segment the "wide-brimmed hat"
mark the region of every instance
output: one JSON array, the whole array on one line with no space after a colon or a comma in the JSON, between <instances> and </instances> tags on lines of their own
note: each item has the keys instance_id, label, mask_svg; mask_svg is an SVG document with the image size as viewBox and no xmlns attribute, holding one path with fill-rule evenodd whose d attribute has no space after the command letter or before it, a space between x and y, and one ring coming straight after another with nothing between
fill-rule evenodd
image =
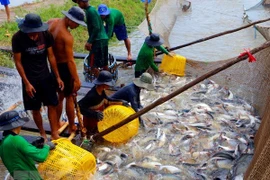
<instances>
[{"instance_id":1,"label":"wide-brimmed hat","mask_svg":"<svg viewBox=\"0 0 270 180\"><path fill-rule=\"evenodd\" d=\"M109 15L110 13L110 9L104 4L100 4L98 7L98 13L101 15Z\"/></svg>"},{"instance_id":2,"label":"wide-brimmed hat","mask_svg":"<svg viewBox=\"0 0 270 180\"><path fill-rule=\"evenodd\" d=\"M146 37L145 41L147 45L155 47L158 46L162 45L164 43L163 39L160 38L159 34L153 33L151 35Z\"/></svg>"},{"instance_id":3,"label":"wide-brimmed hat","mask_svg":"<svg viewBox=\"0 0 270 180\"><path fill-rule=\"evenodd\" d=\"M90 0L80 0L78 1L88 2ZM77 3L77 0L71 0L75 3Z\"/></svg>"},{"instance_id":4,"label":"wide-brimmed hat","mask_svg":"<svg viewBox=\"0 0 270 180\"><path fill-rule=\"evenodd\" d=\"M11 130L13 129L21 126L28 122L30 119L27 117L26 112L22 111L21 112L13 111L7 111L0 115L0 131Z\"/></svg>"},{"instance_id":5,"label":"wide-brimmed hat","mask_svg":"<svg viewBox=\"0 0 270 180\"><path fill-rule=\"evenodd\" d=\"M36 14L30 13L28 14L27 14L22 22L19 26L19 28L22 32L27 33L42 32L48 30L48 25L47 23L43 23L41 20L40 16Z\"/></svg>"},{"instance_id":6,"label":"wide-brimmed hat","mask_svg":"<svg viewBox=\"0 0 270 180\"><path fill-rule=\"evenodd\" d=\"M115 80L114 82L112 74L108 71L104 70L100 72L98 77L96 77L98 78L94 80L93 83L97 85L105 84L109 86L114 86L115 84Z\"/></svg>"},{"instance_id":7,"label":"wide-brimmed hat","mask_svg":"<svg viewBox=\"0 0 270 180\"><path fill-rule=\"evenodd\" d=\"M85 14L83 10L79 7L77 6L73 6L73 7L68 10L70 11L62 11L63 14L68 18L76 23L81 25L83 26L87 26L85 22L84 21Z\"/></svg>"},{"instance_id":8,"label":"wide-brimmed hat","mask_svg":"<svg viewBox=\"0 0 270 180\"><path fill-rule=\"evenodd\" d=\"M154 86L152 82L152 76L148 73L143 73L139 78L135 78L133 81L134 84L139 87L144 88L148 90L154 90Z\"/></svg>"}]
</instances>

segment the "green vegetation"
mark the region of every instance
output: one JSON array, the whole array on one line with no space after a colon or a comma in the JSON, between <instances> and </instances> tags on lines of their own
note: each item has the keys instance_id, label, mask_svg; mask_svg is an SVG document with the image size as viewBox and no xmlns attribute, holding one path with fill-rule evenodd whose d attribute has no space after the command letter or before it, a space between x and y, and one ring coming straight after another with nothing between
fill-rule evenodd
<instances>
[{"instance_id":1,"label":"green vegetation","mask_svg":"<svg viewBox=\"0 0 270 180\"><path fill-rule=\"evenodd\" d=\"M145 13L144 4L139 0L97 0L90 0L90 4L95 7L96 7L101 3L107 4L110 7L116 8L123 12L128 30L128 32L132 32L136 26L137 27L145 18ZM44 22L45 22L52 18L56 18L63 17L62 10L67 11L71 7L77 5L70 0L65 0L64 5L53 4L47 7L40 7L36 9L33 13L39 14ZM17 22L12 22L10 23L5 23L0 26L0 46L6 46L11 47L11 39L13 34L18 31ZM85 52L84 48L84 44L88 38L88 34L86 28L81 26L76 29L71 31L74 37L75 42L74 43L74 51L79 52ZM13 9L17 16L23 17L30 11L24 10L26 9L21 7ZM10 57L2 54L4 53L0 53L0 67L10 63L2 63L1 61L5 61ZM156 1L157 0L153 0L149 5L149 11L152 9Z\"/></svg>"},{"instance_id":2,"label":"green vegetation","mask_svg":"<svg viewBox=\"0 0 270 180\"><path fill-rule=\"evenodd\" d=\"M12 60L11 59L11 54L6 52L1 52L0 50L0 59L1 57L0 62L0 66L12 68L14 68L14 64Z\"/></svg>"}]
</instances>

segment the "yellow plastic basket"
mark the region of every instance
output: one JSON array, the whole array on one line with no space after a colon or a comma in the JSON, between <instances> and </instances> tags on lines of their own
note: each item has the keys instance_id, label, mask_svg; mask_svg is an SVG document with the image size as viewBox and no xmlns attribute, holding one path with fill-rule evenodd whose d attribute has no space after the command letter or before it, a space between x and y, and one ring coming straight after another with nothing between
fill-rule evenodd
<instances>
[{"instance_id":1,"label":"yellow plastic basket","mask_svg":"<svg viewBox=\"0 0 270 180\"><path fill-rule=\"evenodd\" d=\"M180 76L184 76L185 75L185 71L186 59L184 56L176 55L173 56L173 57L166 55L164 55L162 61L161 66L160 64L160 69L167 73L176 75Z\"/></svg>"},{"instance_id":2,"label":"yellow plastic basket","mask_svg":"<svg viewBox=\"0 0 270 180\"><path fill-rule=\"evenodd\" d=\"M98 122L98 131L101 132L118 123L135 113L135 112L131 107L127 107L120 105L113 105L108 107L102 112L104 113L104 117L102 121ZM123 143L127 142L127 141L138 133L139 126L139 122L138 117L130 122L119 128L104 136L102 137L106 140L113 143Z\"/></svg>"},{"instance_id":3,"label":"yellow plastic basket","mask_svg":"<svg viewBox=\"0 0 270 180\"><path fill-rule=\"evenodd\" d=\"M89 152L73 144L69 140L64 138L59 139L52 142L57 143L57 144L55 149L51 151L46 161L38 165L38 170L40 174L43 179L58 180L85 180L91 179L96 170L96 160L94 156Z\"/></svg>"}]
</instances>

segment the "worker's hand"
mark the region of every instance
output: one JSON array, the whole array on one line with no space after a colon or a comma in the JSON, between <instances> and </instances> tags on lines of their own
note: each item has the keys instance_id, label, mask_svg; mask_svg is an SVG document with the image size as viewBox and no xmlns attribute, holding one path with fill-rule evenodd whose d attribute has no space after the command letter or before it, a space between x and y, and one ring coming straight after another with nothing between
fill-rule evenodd
<instances>
[{"instance_id":1,"label":"worker's hand","mask_svg":"<svg viewBox=\"0 0 270 180\"><path fill-rule=\"evenodd\" d=\"M87 42L85 45L85 49L89 51L93 50L92 49L92 44L91 44Z\"/></svg>"},{"instance_id":2,"label":"worker's hand","mask_svg":"<svg viewBox=\"0 0 270 180\"><path fill-rule=\"evenodd\" d=\"M80 88L81 87L81 83L79 79L78 80L74 80L73 87L73 93L76 93Z\"/></svg>"},{"instance_id":3,"label":"worker's hand","mask_svg":"<svg viewBox=\"0 0 270 180\"><path fill-rule=\"evenodd\" d=\"M36 92L35 88L31 85L33 84L31 84L30 83L26 85L25 88L26 91L29 97L34 98L34 96Z\"/></svg>"},{"instance_id":4,"label":"worker's hand","mask_svg":"<svg viewBox=\"0 0 270 180\"><path fill-rule=\"evenodd\" d=\"M44 145L45 139L44 138L40 136L41 137L37 137L37 139L31 143L31 144L37 148L42 149Z\"/></svg>"},{"instance_id":5,"label":"worker's hand","mask_svg":"<svg viewBox=\"0 0 270 180\"><path fill-rule=\"evenodd\" d=\"M104 117L103 112L100 111L96 113L97 118L100 122Z\"/></svg>"},{"instance_id":6,"label":"worker's hand","mask_svg":"<svg viewBox=\"0 0 270 180\"><path fill-rule=\"evenodd\" d=\"M50 151L51 150L55 149L56 145L56 144L50 141L49 140L46 144L50 147Z\"/></svg>"},{"instance_id":7,"label":"worker's hand","mask_svg":"<svg viewBox=\"0 0 270 180\"><path fill-rule=\"evenodd\" d=\"M64 84L60 77L59 77L55 80L57 80L58 86L61 91L65 90L64 89Z\"/></svg>"},{"instance_id":8,"label":"worker's hand","mask_svg":"<svg viewBox=\"0 0 270 180\"><path fill-rule=\"evenodd\" d=\"M130 60L132 60L132 55L130 54L128 54L127 58L128 62Z\"/></svg>"},{"instance_id":9,"label":"worker's hand","mask_svg":"<svg viewBox=\"0 0 270 180\"><path fill-rule=\"evenodd\" d=\"M128 102L126 101L122 101L122 105L126 107L129 107L130 106Z\"/></svg>"},{"instance_id":10,"label":"worker's hand","mask_svg":"<svg viewBox=\"0 0 270 180\"><path fill-rule=\"evenodd\" d=\"M170 52L169 51L168 56L172 57L176 55L175 54L174 52Z\"/></svg>"}]
</instances>

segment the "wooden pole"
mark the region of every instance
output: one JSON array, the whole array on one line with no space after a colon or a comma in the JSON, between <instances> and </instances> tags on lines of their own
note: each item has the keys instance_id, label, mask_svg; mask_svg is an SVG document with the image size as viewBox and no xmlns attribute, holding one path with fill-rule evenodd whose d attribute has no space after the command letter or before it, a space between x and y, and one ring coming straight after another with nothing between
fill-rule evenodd
<instances>
[{"instance_id":1,"label":"wooden pole","mask_svg":"<svg viewBox=\"0 0 270 180\"><path fill-rule=\"evenodd\" d=\"M21 103L22 105L22 101L19 101L15 103L11 106L5 110L0 113L1 114L5 112L10 111L16 109Z\"/></svg>"},{"instance_id":2,"label":"wooden pole","mask_svg":"<svg viewBox=\"0 0 270 180\"><path fill-rule=\"evenodd\" d=\"M72 141L71 140L76 136L76 133L74 131L73 134L72 132L68 138L68 140Z\"/></svg>"},{"instance_id":3,"label":"wooden pole","mask_svg":"<svg viewBox=\"0 0 270 180\"><path fill-rule=\"evenodd\" d=\"M200 39L192 42L188 43L178 46L168 49L171 51L182 48L188 46L198 43L206 41L210 39L211 39L221 36L231 33L239 31L243 29L247 28L256 24L262 23L270 20L270 18L267 19L256 21L250 24L234 29L226 31L210 36L203 38ZM156 55L160 55L164 53L163 52L160 52L156 53Z\"/></svg>"},{"instance_id":4,"label":"wooden pole","mask_svg":"<svg viewBox=\"0 0 270 180\"><path fill-rule=\"evenodd\" d=\"M79 106L77 102L77 100L76 96L73 96L74 103L76 112L76 115L78 119L81 131L81 137L85 138L86 131L87 131L83 124L83 121Z\"/></svg>"},{"instance_id":5,"label":"wooden pole","mask_svg":"<svg viewBox=\"0 0 270 180\"><path fill-rule=\"evenodd\" d=\"M65 122L58 130L58 134L60 134L68 127L69 123L67 122Z\"/></svg>"},{"instance_id":6,"label":"wooden pole","mask_svg":"<svg viewBox=\"0 0 270 180\"><path fill-rule=\"evenodd\" d=\"M122 121L99 133L93 135L91 139L95 140L111 132L128 123L138 117L144 114L150 110L163 103L178 95L188 89L206 79L230 67L235 64L248 58L248 57L247 53L246 55L239 57L237 57L233 59L227 63L199 77L180 88L172 93L164 97L162 97L157 100L153 103L142 109L134 114L131 115ZM254 54L268 47L270 47L270 41L268 41L259 47L255 48L250 51L251 54Z\"/></svg>"},{"instance_id":7,"label":"wooden pole","mask_svg":"<svg viewBox=\"0 0 270 180\"><path fill-rule=\"evenodd\" d=\"M147 22L149 33L150 36L152 33L152 28L149 15L148 10L148 0L145 0L145 14Z\"/></svg>"}]
</instances>

